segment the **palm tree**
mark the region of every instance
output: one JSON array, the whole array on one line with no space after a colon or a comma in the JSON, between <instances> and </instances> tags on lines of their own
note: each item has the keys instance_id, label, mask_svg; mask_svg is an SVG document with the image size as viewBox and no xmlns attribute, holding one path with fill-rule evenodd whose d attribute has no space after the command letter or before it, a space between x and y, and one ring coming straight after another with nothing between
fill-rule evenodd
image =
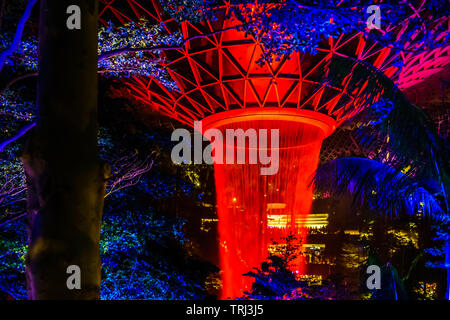
<instances>
[{"instance_id":1,"label":"palm tree","mask_svg":"<svg viewBox=\"0 0 450 320\"><path fill-rule=\"evenodd\" d=\"M314 178L315 187L320 191L338 195L346 193L352 195L354 204L377 210L392 218L407 215L413 216L422 215L437 221L441 229L441 240L445 240L445 262L444 266L447 270L447 286L446 299L450 299L450 258L449 211L448 192L449 188L448 161L445 150L445 144L438 135L430 119L424 110L410 103L392 80L385 76L383 72L369 64L356 59L339 57L330 62L330 71L325 82L338 86L348 80L349 91L361 88L361 100L366 101L367 109L358 130L361 143L368 147L377 147L378 153L373 159L350 157L333 160L319 167ZM351 71L352 77L345 79Z\"/></svg>"}]
</instances>

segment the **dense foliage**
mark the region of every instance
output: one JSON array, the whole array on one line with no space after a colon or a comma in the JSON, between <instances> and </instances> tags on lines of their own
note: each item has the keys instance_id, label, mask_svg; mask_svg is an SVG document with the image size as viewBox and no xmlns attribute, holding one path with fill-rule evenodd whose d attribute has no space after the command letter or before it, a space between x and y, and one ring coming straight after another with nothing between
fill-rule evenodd
<instances>
[{"instance_id":1,"label":"dense foliage","mask_svg":"<svg viewBox=\"0 0 450 320\"><path fill-rule=\"evenodd\" d=\"M127 109L126 100L108 99L102 108L101 123L107 123L110 127L102 127L99 136L99 144L103 158L117 164L113 168L113 172L122 170L120 166L126 166L128 174L136 174L136 170L142 169L140 160L150 159L154 162L151 168L136 176L135 180L127 180L123 186L112 192L106 197L101 239L101 253L103 265L101 299L203 299L209 295L205 290L205 280L210 273L217 271L214 266L195 257L187 249L190 245L190 241L184 234L184 220L169 212L163 213L160 208L152 206L155 202L174 199L175 193L180 193L189 198L198 199L202 197L202 191L185 177L183 169L173 176L164 172L171 142L168 136L157 130L150 130L138 122L130 126L124 126L133 116ZM5 224L1 229L0 258L0 290L5 296L15 299L26 299L24 256L27 248L26 219L22 218ZM24 211L24 202L16 208ZM123 157L130 153L133 157ZM156 155L154 150L160 150ZM115 162L116 158L122 161ZM124 160L135 161L130 163ZM124 131L126 127L130 130Z\"/></svg>"},{"instance_id":2,"label":"dense foliage","mask_svg":"<svg viewBox=\"0 0 450 320\"><path fill-rule=\"evenodd\" d=\"M312 299L349 298L345 280L369 263L381 265L385 282L391 283L385 292L363 293L373 298L392 299L405 297L404 289L408 297L424 298L424 294L413 295L422 279L414 279L427 260L433 266L444 267L438 260L447 253L443 244L449 241L448 204L448 142L439 140L424 110L407 102L393 84L380 76L379 71L354 61L333 61L340 69L323 81L340 82L349 69L359 65L352 84L356 88L370 76L375 82L365 88L367 97L372 98L383 89L384 95L380 101L368 100L372 107L361 129L362 143L373 147L379 152L371 159L340 159L322 167L325 190L335 194L352 193L356 202L384 215L395 217L403 215L440 217L435 226L435 249L429 249L434 243L412 244L400 238L408 228L382 234L372 230L364 240L370 242L374 250L367 249L367 259L355 267L341 268L334 278L317 285L296 277L289 268L289 263L294 259L296 248L269 256L268 261L247 275L256 279L255 285L245 298L272 299ZM101 101L99 144L103 158L111 164L113 176L108 185L102 233L101 248L103 263L102 299L198 299L208 297L204 284L209 273L216 271L214 267L196 258L187 248L191 244L183 229L184 221L156 204L176 201L181 194L184 202L194 202L213 197L210 186L205 186L198 168L187 167L167 167L170 144L168 132L148 129L133 116L135 109L126 99ZM367 39L397 51L418 52L447 44L448 36L436 39L444 25L433 26L435 21L449 13L448 2L436 0L426 1L428 15L408 18L413 12L409 1L381 1L382 30L394 26L405 27L405 32L397 39L396 33L366 28L370 1L339 1L261 0L257 2L246 0L161 0L165 13L178 21L200 22L206 17L213 20L222 19L224 5L229 7L229 16L239 22L236 28L252 35L264 44L265 50L260 61L278 59L295 51L315 54L320 43L329 37L336 38L342 33L362 32ZM21 139L36 121L35 98L35 80L37 69L36 17L31 17L17 51L7 57L1 75L0 110L0 290L5 298L25 299L24 255L26 250L25 194L26 190L20 156L25 139ZM113 23L99 28L99 72L102 84L108 89L111 81L134 76L153 77L170 90L179 90L164 67L168 63L161 53L181 46L184 42L178 29L168 33L163 24L142 20L120 26ZM27 1L8 1L5 9L6 15L0 18L3 33L0 39L0 51L7 49L13 42L16 25ZM347 244L337 252L337 266L352 265L354 244ZM409 250L407 262L400 264L401 245ZM381 254L386 241L390 244L392 254ZM408 42L416 34L415 46ZM407 234L406 239L412 241L413 235ZM422 231L421 239L430 234Z\"/></svg>"}]
</instances>

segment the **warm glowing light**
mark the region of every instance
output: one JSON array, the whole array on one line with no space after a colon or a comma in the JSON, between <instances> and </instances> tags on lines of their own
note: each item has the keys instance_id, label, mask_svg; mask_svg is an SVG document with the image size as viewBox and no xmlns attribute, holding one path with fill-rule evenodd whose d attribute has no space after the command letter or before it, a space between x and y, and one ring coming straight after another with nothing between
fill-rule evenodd
<instances>
[{"instance_id":1,"label":"warm glowing light","mask_svg":"<svg viewBox=\"0 0 450 320\"><path fill-rule=\"evenodd\" d=\"M299 243L305 242L307 226L317 227L324 224L328 216L327 214L308 217L311 208L313 188L310 182L318 163L318 157L323 139L331 133L335 124L333 120L325 115L304 110L267 108L267 109L249 109L219 113L204 119L202 129L216 128L223 132L227 129L259 129L279 129L279 169L276 175L260 175L261 164L215 164L215 175L218 213L219 221L218 225L220 246L220 263L223 274L223 282L222 299L239 297L247 290L251 290L252 280L242 275L261 265L267 256L271 239L277 241L293 232L297 234ZM296 262L295 270L303 274L304 265L302 258ZM234 204L229 206L231 198Z\"/></svg>"},{"instance_id":2,"label":"warm glowing light","mask_svg":"<svg viewBox=\"0 0 450 320\"><path fill-rule=\"evenodd\" d=\"M303 226L310 229L322 228L328 226L328 214L310 214L308 215L303 215L296 217L295 224ZM267 226L270 228L286 228L288 225L290 217L284 214L268 214L267 219Z\"/></svg>"},{"instance_id":3,"label":"warm glowing light","mask_svg":"<svg viewBox=\"0 0 450 320\"><path fill-rule=\"evenodd\" d=\"M212 228L213 224L216 224L218 221L218 219L210 218L203 218L202 220L201 218L201 223L200 230L205 232L209 232Z\"/></svg>"},{"instance_id":4,"label":"warm glowing light","mask_svg":"<svg viewBox=\"0 0 450 320\"><path fill-rule=\"evenodd\" d=\"M286 208L286 204L284 203L269 203L268 202L267 207L268 210L273 209L282 209Z\"/></svg>"}]
</instances>

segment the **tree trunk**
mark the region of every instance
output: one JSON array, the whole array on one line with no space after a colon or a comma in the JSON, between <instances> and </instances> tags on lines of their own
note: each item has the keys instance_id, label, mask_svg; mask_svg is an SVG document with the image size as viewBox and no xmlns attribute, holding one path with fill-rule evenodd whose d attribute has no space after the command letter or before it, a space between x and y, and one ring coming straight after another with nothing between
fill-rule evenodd
<instances>
[{"instance_id":1,"label":"tree trunk","mask_svg":"<svg viewBox=\"0 0 450 320\"><path fill-rule=\"evenodd\" d=\"M97 145L97 34L98 0L40 0L39 50L38 109L38 122L27 144L22 158L27 179L27 210L29 226L29 247L26 260L26 269L29 299L99 299L101 268L99 249L100 230L107 171L107 166L100 160ZM81 10L81 29L68 30L66 22L70 15L65 12L70 5L77 5ZM73 264L80 268L81 289L68 289L67 280L71 275L67 268Z\"/></svg>"}]
</instances>

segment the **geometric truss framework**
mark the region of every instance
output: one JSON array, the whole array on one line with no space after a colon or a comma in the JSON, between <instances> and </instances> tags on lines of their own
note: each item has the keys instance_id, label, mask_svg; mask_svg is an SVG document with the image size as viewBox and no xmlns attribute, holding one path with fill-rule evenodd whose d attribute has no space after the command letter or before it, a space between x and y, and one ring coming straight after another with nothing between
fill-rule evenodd
<instances>
[{"instance_id":1,"label":"geometric truss framework","mask_svg":"<svg viewBox=\"0 0 450 320\"><path fill-rule=\"evenodd\" d=\"M178 84L180 92L170 91L153 78L136 78L129 84L133 95L160 112L192 127L194 120L199 120L214 113L242 108L252 108L271 107L306 109L329 115L339 124L360 112L365 99L359 95L365 86L348 93L347 86L353 74L350 74L339 87L325 86L322 81L329 71L327 65L334 55L356 58L377 67L395 80L401 89L411 86L443 68L449 64L449 47L438 48L428 52L415 52L423 44L414 42L419 34L413 35L406 51L401 53L373 42L366 41L362 33L341 36L336 39L331 38L318 48L318 54L294 53L289 57L282 57L281 61L259 65L255 62L261 57L263 45L233 29L221 32L233 26L228 20L212 23L208 21L200 25L183 22L181 28L184 39L192 39L184 44L183 48L164 52L168 61L166 67L170 75ZM113 19L122 23L144 17L166 23L166 29L170 32L170 26L174 26L173 19L164 20L157 1L115 0L101 0L103 5L100 12L100 21L104 23ZM388 26L385 31L395 34L398 40L408 31L408 22L400 26ZM421 15L426 1L419 1L416 7L412 7L411 17ZM405 66L399 75L398 68L392 63L400 58ZM449 19L444 17L435 22L435 26L443 23L448 24ZM224 10L230 9L225 1Z\"/></svg>"},{"instance_id":2,"label":"geometric truss framework","mask_svg":"<svg viewBox=\"0 0 450 320\"><path fill-rule=\"evenodd\" d=\"M409 58L405 58L405 65L397 80L397 84L400 89L404 90L414 86L420 83L434 75L446 69L450 68L450 45L445 47L437 48L433 50L416 55L409 54Z\"/></svg>"}]
</instances>

